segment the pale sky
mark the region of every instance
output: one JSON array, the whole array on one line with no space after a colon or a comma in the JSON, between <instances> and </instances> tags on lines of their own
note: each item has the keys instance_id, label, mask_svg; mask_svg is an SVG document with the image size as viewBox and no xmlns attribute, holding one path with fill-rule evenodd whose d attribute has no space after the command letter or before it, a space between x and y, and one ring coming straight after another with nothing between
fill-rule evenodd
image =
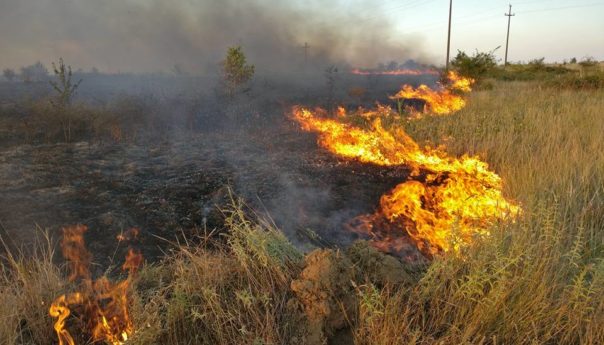
<instances>
[{"instance_id":1,"label":"pale sky","mask_svg":"<svg viewBox=\"0 0 604 345\"><path fill-rule=\"evenodd\" d=\"M554 0L526 0L514 1L492 0L488 1L474 0L453 0L453 6L451 44L451 55L454 56L458 49L471 52L477 49L481 51L491 50L501 45L495 54L503 59L508 18L503 14L508 12L508 5L512 3L512 13L516 15L511 18L509 61L527 60L543 57L548 61L560 61L564 59L588 57L604 60L604 0L578 0L574 1ZM379 6L398 22L397 29L406 34L416 33L424 38L426 50L439 61L444 61L446 48L447 27L449 0L426 0L420 1L386 0L380 2Z\"/></svg>"},{"instance_id":2,"label":"pale sky","mask_svg":"<svg viewBox=\"0 0 604 345\"><path fill-rule=\"evenodd\" d=\"M94 66L103 71L151 72L168 71L176 64L195 74L214 70L229 45L242 45L250 60L262 69L288 70L305 61L303 47L305 41L310 45L309 56L316 64L346 62L355 67L371 67L380 62L415 60L444 65L449 0L169 0L0 0L0 68L18 68L40 60L47 65L61 57L76 68L90 69ZM604 0L587 0L567 1L513 0L509 61L527 60L543 57L548 61L588 57L604 60ZM507 23L508 1L453 0L451 56L455 56L458 48L471 54L475 49L486 51L502 46L495 54L503 58Z\"/></svg>"}]
</instances>

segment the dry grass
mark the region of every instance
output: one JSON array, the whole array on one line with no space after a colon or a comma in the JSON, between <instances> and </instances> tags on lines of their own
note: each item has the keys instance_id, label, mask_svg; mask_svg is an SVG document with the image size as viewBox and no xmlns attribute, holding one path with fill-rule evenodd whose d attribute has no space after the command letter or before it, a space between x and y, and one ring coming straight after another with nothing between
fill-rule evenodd
<instances>
[{"instance_id":1,"label":"dry grass","mask_svg":"<svg viewBox=\"0 0 604 345\"><path fill-rule=\"evenodd\" d=\"M44 241L33 246L34 252L27 255L21 255L21 253L10 254L2 258L0 280L0 344L48 344L49 340L54 338L54 331L52 327L52 320L48 314L48 306L64 288L66 283L66 278L61 274L61 270L53 263L54 247L48 236L45 232Z\"/></svg>"},{"instance_id":2,"label":"dry grass","mask_svg":"<svg viewBox=\"0 0 604 345\"><path fill-rule=\"evenodd\" d=\"M296 324L295 310L288 308L287 302L293 295L288 285L300 271L302 256L272 224L262 220L253 223L245 214L244 208L239 202L235 202L236 206L228 212L227 221L230 231L226 239L226 244L213 244L214 249L209 250L204 246L180 246L178 252L158 266L147 267L142 273L138 283L140 304L145 307L138 314L140 324L145 318L153 321L134 340L143 344L153 343L170 344L282 344L292 337L298 328Z\"/></svg>"},{"instance_id":3,"label":"dry grass","mask_svg":"<svg viewBox=\"0 0 604 345\"><path fill-rule=\"evenodd\" d=\"M535 89L535 84L501 84L493 91L475 93L468 107L457 114L446 118L433 118L410 124L412 135L431 143L446 141L450 152L480 154L504 177L507 194L521 201L525 211L523 219L515 224L502 225L495 229L492 236L468 249L461 258L449 257L436 260L418 285L411 290L383 291L375 298L379 313L369 313L368 320L360 319L358 343L370 344L421 343L597 344L604 342L604 184L604 118L604 90L575 92L565 90Z\"/></svg>"},{"instance_id":4,"label":"dry grass","mask_svg":"<svg viewBox=\"0 0 604 345\"><path fill-rule=\"evenodd\" d=\"M380 284L367 279L368 270L355 275L350 286L340 286L355 293L355 311L346 317L356 344L604 344L604 158L604 90L581 91L540 89L535 84L497 83L493 90L474 92L467 108L450 117L428 118L408 124L409 133L420 141L433 144L446 142L449 152L479 154L504 178L507 194L522 203L525 215L514 224L502 224L494 229L491 236L478 242L459 256L437 258L416 285ZM290 283L299 278L305 264L302 256L270 222L249 220L239 203L226 217L231 231L221 243L210 246L182 245L161 263L145 267L140 273L133 296L132 312L137 328L132 344L309 344L308 319L298 304ZM61 269L52 263L53 250L50 242L41 247L35 260L10 257L5 262L0 280L0 341L4 344L53 344L52 320L46 314L48 303L66 288Z\"/></svg>"}]
</instances>

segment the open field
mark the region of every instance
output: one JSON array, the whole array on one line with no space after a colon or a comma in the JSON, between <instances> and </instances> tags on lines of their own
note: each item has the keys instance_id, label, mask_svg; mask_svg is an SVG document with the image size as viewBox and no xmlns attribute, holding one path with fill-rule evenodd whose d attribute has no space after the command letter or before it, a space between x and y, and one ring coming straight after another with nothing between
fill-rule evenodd
<instances>
[{"instance_id":1,"label":"open field","mask_svg":"<svg viewBox=\"0 0 604 345\"><path fill-rule=\"evenodd\" d=\"M378 252L363 240L347 247L303 250L287 239L265 215L252 212L234 195L225 192L224 220L227 231L219 237L207 233L212 229L196 228L180 243L170 243L162 259L144 266L132 282L130 311L135 330L128 344L555 344L604 344L604 195L604 88L556 88L536 82L493 82L493 88L472 92L465 108L449 116L423 118L405 123L405 130L421 145L445 145L449 155L479 155L504 181L504 194L522 205L522 215L515 221L492 225L491 236L478 240L457 255L436 256L429 265L412 264ZM0 344L56 344L48 308L55 297L76 287L67 281L67 268L61 263L55 240L41 241L33 255L21 256L13 248L4 261L0 283ZM290 172L296 181L302 179L310 164L341 164L329 158L317 158L321 163L304 163ZM352 194L354 185L362 186L363 177L343 181L338 195ZM270 162L292 167L291 163L278 163L289 154L285 151ZM311 135L311 141L296 142L296 146L310 145L318 150ZM91 340L74 332L78 345ZM162 152L159 160L176 159ZM77 316L69 327L77 328Z\"/></svg>"}]
</instances>

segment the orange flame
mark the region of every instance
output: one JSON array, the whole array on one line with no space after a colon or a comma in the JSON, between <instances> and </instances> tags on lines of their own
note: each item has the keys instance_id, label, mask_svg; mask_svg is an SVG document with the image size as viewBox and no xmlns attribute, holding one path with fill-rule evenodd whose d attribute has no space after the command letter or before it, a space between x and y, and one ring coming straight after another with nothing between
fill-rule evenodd
<instances>
[{"instance_id":1,"label":"orange flame","mask_svg":"<svg viewBox=\"0 0 604 345\"><path fill-rule=\"evenodd\" d=\"M58 337L59 345L75 345L75 341L66 327L66 320L75 310L85 324L84 332L91 335L93 341L102 341L114 345L123 344L134 331L134 327L129 315L128 308L129 303L128 294L131 280L143 260L142 255L130 248L122 269L129 272L127 279L113 283L104 276L92 282L88 268L91 258L90 253L86 250L83 235L87 228L84 224L63 228L63 238L61 244L63 255L68 261L71 269L70 282L82 278L80 291L62 295L53 301L49 310L50 316L57 319L53 327ZM138 229L134 232L138 235Z\"/></svg>"},{"instance_id":2,"label":"orange flame","mask_svg":"<svg viewBox=\"0 0 604 345\"><path fill-rule=\"evenodd\" d=\"M121 242L124 241L130 241L135 240L137 239L139 234L140 234L140 230L138 228L134 227L133 227L124 232L121 233L116 236L116 239Z\"/></svg>"},{"instance_id":3,"label":"orange flame","mask_svg":"<svg viewBox=\"0 0 604 345\"><path fill-rule=\"evenodd\" d=\"M73 281L79 277L88 278L90 274L89 272L89 268L91 257L90 253L86 250L83 237L84 232L87 231L87 227L83 225L77 225L63 228L63 239L61 243L62 252L64 257L69 263L71 273L69 277L69 281Z\"/></svg>"},{"instance_id":4,"label":"orange flame","mask_svg":"<svg viewBox=\"0 0 604 345\"><path fill-rule=\"evenodd\" d=\"M382 71L368 70L360 69L356 68L350 71L351 74L360 75L395 75L393 76L402 75L411 75L415 76L420 75L438 75L439 73L437 70L433 69L418 70L408 69L402 69Z\"/></svg>"},{"instance_id":5,"label":"orange flame","mask_svg":"<svg viewBox=\"0 0 604 345\"><path fill-rule=\"evenodd\" d=\"M478 158L465 155L460 158L450 157L440 149L422 148L399 126L394 125L387 129L382 126L382 119L395 115L390 107L381 106L371 112L359 111L355 116L366 119L367 126L352 125L351 116L339 110L337 118L319 117L326 112L321 110L315 111L300 107L293 107L293 117L305 131L319 132L318 143L331 152L341 157L384 166L404 165L412 169L412 176L421 180L412 180L401 183L381 198L379 209L374 214L360 217L362 227L356 230L372 233L384 229L375 229L383 218L393 227L406 231L422 251L428 255L450 251L457 251L464 245L470 244L475 236L488 234L489 225L519 213L520 207L503 197L501 177L489 169L488 164ZM378 236L381 242L374 245L381 249L392 247L396 243L382 243L389 237Z\"/></svg>"},{"instance_id":6,"label":"orange flame","mask_svg":"<svg viewBox=\"0 0 604 345\"><path fill-rule=\"evenodd\" d=\"M446 115L462 109L466 103L463 94L471 91L471 86L475 81L470 78L465 78L459 75L455 71L450 71L447 75L446 85L440 84L440 90L434 90L423 84L416 88L409 85L403 85L402 89L396 94L389 98L398 100L407 99L418 99L425 102L425 106L423 112L438 115ZM413 117L417 118L421 117L421 113L417 111L412 111Z\"/></svg>"}]
</instances>

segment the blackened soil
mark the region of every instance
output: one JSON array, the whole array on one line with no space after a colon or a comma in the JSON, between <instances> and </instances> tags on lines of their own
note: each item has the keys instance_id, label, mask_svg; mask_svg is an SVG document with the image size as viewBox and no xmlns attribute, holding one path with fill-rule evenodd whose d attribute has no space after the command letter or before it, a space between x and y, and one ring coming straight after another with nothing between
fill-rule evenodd
<instances>
[{"instance_id":1,"label":"blackened soil","mask_svg":"<svg viewBox=\"0 0 604 345\"><path fill-rule=\"evenodd\" d=\"M158 258L178 236L192 237L194 233L222 228L222 216L217 209L228 204L228 186L258 212L269 214L293 242L305 249L316 243L346 245L356 237L342 225L357 215L373 211L381 195L406 178L409 172L400 167L387 169L338 159L317 146L315 135L299 131L295 125L284 121L276 129L249 131L235 130L195 134L185 133L171 136L169 140L139 144L124 143L100 144L81 143L42 145L22 145L0 151L0 234L10 246L27 248L39 234L35 228L47 229L57 241L62 226L80 223L89 227L86 237L87 245L101 267L123 257L127 244L118 242L115 236L133 226L142 229L137 245L150 261ZM312 232L317 233L322 240L308 240Z\"/></svg>"}]
</instances>

